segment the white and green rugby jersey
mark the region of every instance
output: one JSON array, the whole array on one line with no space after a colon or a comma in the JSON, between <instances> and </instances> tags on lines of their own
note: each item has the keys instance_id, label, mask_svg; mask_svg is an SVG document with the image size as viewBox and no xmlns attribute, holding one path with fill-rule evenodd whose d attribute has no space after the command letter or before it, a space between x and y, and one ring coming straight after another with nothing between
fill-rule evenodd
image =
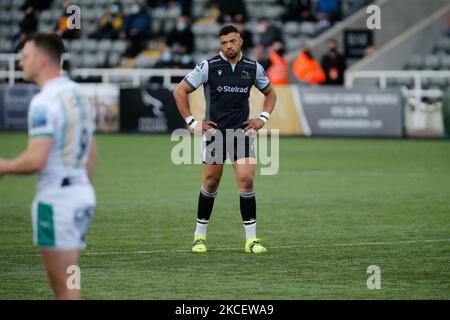
<instances>
[{"instance_id":1,"label":"white and green rugby jersey","mask_svg":"<svg viewBox=\"0 0 450 320\"><path fill-rule=\"evenodd\" d=\"M32 99L28 113L28 127L29 137L48 136L53 137L52 149L46 165L41 171L39 176L38 187L43 187L48 182L67 177L78 177L85 178L87 174L87 164L95 127L94 111L88 99L82 96L80 86L66 77L59 77L46 82L39 93Z\"/></svg>"}]
</instances>

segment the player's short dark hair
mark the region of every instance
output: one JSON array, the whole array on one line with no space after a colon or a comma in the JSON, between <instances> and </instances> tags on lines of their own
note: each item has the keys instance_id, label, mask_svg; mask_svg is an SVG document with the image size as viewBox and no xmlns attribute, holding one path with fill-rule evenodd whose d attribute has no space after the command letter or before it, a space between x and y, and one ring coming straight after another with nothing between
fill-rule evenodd
<instances>
[{"instance_id":1,"label":"player's short dark hair","mask_svg":"<svg viewBox=\"0 0 450 320\"><path fill-rule=\"evenodd\" d=\"M223 27L222 28L219 33L219 37L230 34L231 33L239 33L237 29L237 28L232 25L227 25Z\"/></svg>"},{"instance_id":2,"label":"player's short dark hair","mask_svg":"<svg viewBox=\"0 0 450 320\"><path fill-rule=\"evenodd\" d=\"M64 51L64 45L62 41L60 36L54 33L35 33L28 38L27 42L32 41L36 47L43 51L47 56L51 58L52 61L59 65L61 61L61 57Z\"/></svg>"}]
</instances>

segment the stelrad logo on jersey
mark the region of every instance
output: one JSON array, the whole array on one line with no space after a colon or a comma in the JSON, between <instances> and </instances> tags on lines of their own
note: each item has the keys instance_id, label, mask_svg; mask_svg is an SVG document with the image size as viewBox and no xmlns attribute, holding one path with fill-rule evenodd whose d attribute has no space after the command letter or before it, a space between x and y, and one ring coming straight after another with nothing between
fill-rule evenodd
<instances>
[{"instance_id":1,"label":"stelrad logo on jersey","mask_svg":"<svg viewBox=\"0 0 450 320\"><path fill-rule=\"evenodd\" d=\"M231 93L247 93L249 88L248 87L228 86L221 86L217 87L217 89L218 92Z\"/></svg>"}]
</instances>

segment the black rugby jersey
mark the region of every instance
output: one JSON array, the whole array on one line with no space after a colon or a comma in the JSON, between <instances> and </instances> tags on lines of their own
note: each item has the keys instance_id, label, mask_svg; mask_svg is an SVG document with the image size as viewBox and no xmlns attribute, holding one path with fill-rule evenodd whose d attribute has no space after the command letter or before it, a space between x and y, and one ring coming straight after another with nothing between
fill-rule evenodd
<instances>
[{"instance_id":1,"label":"black rugby jersey","mask_svg":"<svg viewBox=\"0 0 450 320\"><path fill-rule=\"evenodd\" d=\"M194 91L203 84L206 103L205 121L210 120L217 123L217 129L223 131L227 129L234 129L243 128L243 124L249 117L249 100L250 90L253 85L261 91L264 91L270 84L269 80L262 66L257 62L242 55L236 65L231 65L221 51L220 54L207 60L204 60L199 64L184 79Z\"/></svg>"}]
</instances>

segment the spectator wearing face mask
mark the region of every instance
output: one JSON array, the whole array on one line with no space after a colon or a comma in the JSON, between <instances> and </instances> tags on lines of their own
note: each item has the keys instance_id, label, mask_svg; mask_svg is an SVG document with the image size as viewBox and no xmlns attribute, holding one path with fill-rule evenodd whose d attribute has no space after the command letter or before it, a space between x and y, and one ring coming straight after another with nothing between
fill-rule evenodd
<instances>
[{"instance_id":1,"label":"spectator wearing face mask","mask_svg":"<svg viewBox=\"0 0 450 320\"><path fill-rule=\"evenodd\" d=\"M315 85L321 84L326 81L326 77L324 72L319 62L315 60L311 51L309 47L305 46L299 54L294 62L293 67L293 71L298 80L303 83Z\"/></svg>"},{"instance_id":2,"label":"spectator wearing face mask","mask_svg":"<svg viewBox=\"0 0 450 320\"><path fill-rule=\"evenodd\" d=\"M134 1L129 10L129 14L125 18L124 25L119 35L119 38L129 40L129 46L124 56L131 57L135 57L143 50L146 45L147 40L150 38L151 24L151 19L149 14L147 10L147 6L141 1Z\"/></svg>"},{"instance_id":3,"label":"spectator wearing face mask","mask_svg":"<svg viewBox=\"0 0 450 320\"><path fill-rule=\"evenodd\" d=\"M337 47L337 43L333 38L327 42L328 52L323 56L322 61L322 67L326 75L326 84L333 85L343 85L344 81L344 73L346 68L346 64L345 57L338 51Z\"/></svg>"},{"instance_id":4,"label":"spectator wearing face mask","mask_svg":"<svg viewBox=\"0 0 450 320\"><path fill-rule=\"evenodd\" d=\"M121 3L119 2L114 2L105 14L101 18L99 24L98 31L92 37L99 39L105 38L114 39L112 40L118 39L119 35L124 23L124 16Z\"/></svg>"},{"instance_id":5,"label":"spectator wearing face mask","mask_svg":"<svg viewBox=\"0 0 450 320\"><path fill-rule=\"evenodd\" d=\"M172 52L176 54L192 54L193 50L194 40L194 36L191 30L191 27L189 17L181 15L177 18L177 23L173 30L168 34L166 43L170 47Z\"/></svg>"}]
</instances>

